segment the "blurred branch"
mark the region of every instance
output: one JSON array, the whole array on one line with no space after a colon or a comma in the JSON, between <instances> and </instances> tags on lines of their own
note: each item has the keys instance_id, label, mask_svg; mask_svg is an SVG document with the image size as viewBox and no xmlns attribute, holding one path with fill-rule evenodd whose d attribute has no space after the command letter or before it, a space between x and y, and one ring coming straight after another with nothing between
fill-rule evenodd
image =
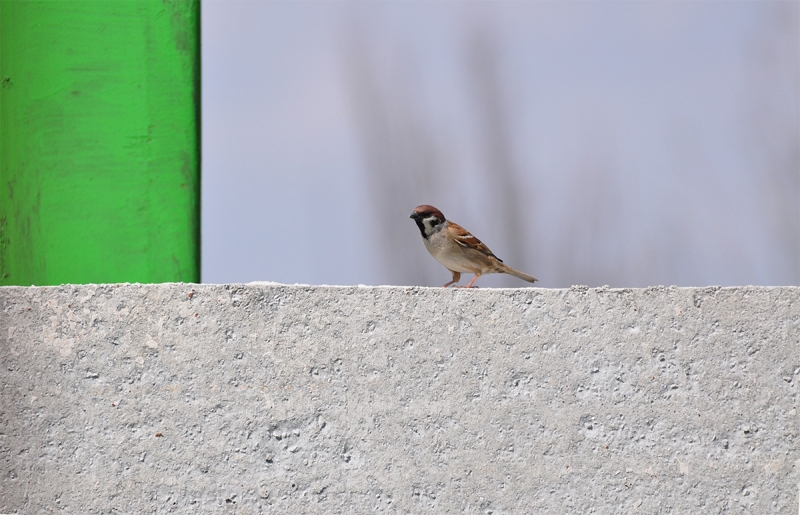
<instances>
[{"instance_id":1,"label":"blurred branch","mask_svg":"<svg viewBox=\"0 0 800 515\"><path fill-rule=\"evenodd\" d=\"M770 232L769 236L779 253L778 259L783 260L792 284L800 284L800 66L800 49L797 42L800 37L800 8L797 2L774 2L761 5L766 12L759 36L753 43L746 62L749 85L747 115L750 123L745 124L745 139L752 148L754 173L758 174L758 189L755 193L758 197ZM788 275L779 271L778 276Z\"/></svg>"},{"instance_id":2,"label":"blurred branch","mask_svg":"<svg viewBox=\"0 0 800 515\"><path fill-rule=\"evenodd\" d=\"M493 234L492 246L501 237L503 251L500 256L513 266L525 270L529 270L532 260L525 259L525 240L535 240L535 224L525 223L525 212L531 212L535 207L530 197L523 197L523 188L513 155L511 131L505 95L501 86L501 76L496 43L492 33L482 28L472 30L468 44L468 55L476 108L485 151L484 171L487 187L489 210L497 232ZM524 201L525 209L521 208Z\"/></svg>"},{"instance_id":3,"label":"blurred branch","mask_svg":"<svg viewBox=\"0 0 800 515\"><path fill-rule=\"evenodd\" d=\"M420 103L413 98L411 85L407 81L408 74L401 67L380 68L387 57L373 58L363 40L352 34L347 49L347 72L358 131L360 135L367 172L366 181L369 193L370 215L358 223L364 223L358 230L368 233L379 248L381 262L389 281L395 284L432 285L446 281L448 275L445 269L437 276L421 242L419 232L408 216L417 204L434 203L441 188L446 170L441 164L440 151L428 125L416 115Z\"/></svg>"},{"instance_id":4,"label":"blurred branch","mask_svg":"<svg viewBox=\"0 0 800 515\"><path fill-rule=\"evenodd\" d=\"M602 152L587 152L584 164L572 175L571 196L563 200L564 212L556 248L552 249L557 258L553 282L564 286L576 284L594 286L625 284L630 281L631 271L627 269L624 241L624 228L619 219L622 205L621 193L624 189L613 172L614 168Z\"/></svg>"}]
</instances>

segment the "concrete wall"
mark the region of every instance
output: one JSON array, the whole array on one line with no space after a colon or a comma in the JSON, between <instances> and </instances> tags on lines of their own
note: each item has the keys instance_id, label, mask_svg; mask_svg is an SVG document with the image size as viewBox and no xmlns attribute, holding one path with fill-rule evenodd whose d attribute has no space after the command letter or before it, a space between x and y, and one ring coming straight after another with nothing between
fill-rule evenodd
<instances>
[{"instance_id":1,"label":"concrete wall","mask_svg":"<svg viewBox=\"0 0 800 515\"><path fill-rule=\"evenodd\" d=\"M427 513L798 513L799 454L797 405L800 376L800 288L507 289L447 290L435 288L164 284L0 288L0 453L0 513L139 513L152 512L207 513Z\"/></svg>"}]
</instances>

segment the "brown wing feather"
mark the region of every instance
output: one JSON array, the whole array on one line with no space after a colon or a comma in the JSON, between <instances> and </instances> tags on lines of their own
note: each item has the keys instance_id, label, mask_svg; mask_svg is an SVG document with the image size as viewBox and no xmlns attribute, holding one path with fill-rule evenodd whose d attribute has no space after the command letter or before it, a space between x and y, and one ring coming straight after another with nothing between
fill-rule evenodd
<instances>
[{"instance_id":1,"label":"brown wing feather","mask_svg":"<svg viewBox=\"0 0 800 515\"><path fill-rule=\"evenodd\" d=\"M462 247L477 250L486 255L493 257L502 263L503 261L499 258L484 244L481 241L459 225L451 221L448 228L452 233L456 242Z\"/></svg>"}]
</instances>

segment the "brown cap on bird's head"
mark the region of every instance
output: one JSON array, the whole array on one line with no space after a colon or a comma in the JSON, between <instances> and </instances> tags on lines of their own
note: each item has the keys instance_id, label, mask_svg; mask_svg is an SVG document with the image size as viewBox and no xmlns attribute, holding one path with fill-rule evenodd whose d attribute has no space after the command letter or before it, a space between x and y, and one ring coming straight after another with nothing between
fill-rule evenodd
<instances>
[{"instance_id":1,"label":"brown cap on bird's head","mask_svg":"<svg viewBox=\"0 0 800 515\"><path fill-rule=\"evenodd\" d=\"M426 218L431 215L436 216L439 220L443 222L446 220L443 214L436 208L430 205L420 205L415 208L409 218L416 219L421 219Z\"/></svg>"}]
</instances>

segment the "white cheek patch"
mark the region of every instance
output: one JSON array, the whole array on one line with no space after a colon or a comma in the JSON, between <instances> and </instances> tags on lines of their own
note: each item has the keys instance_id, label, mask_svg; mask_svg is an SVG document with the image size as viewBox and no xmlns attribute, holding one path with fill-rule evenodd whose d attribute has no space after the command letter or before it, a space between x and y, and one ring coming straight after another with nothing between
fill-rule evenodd
<instances>
[{"instance_id":1,"label":"white cheek patch","mask_svg":"<svg viewBox=\"0 0 800 515\"><path fill-rule=\"evenodd\" d=\"M426 228L428 233L431 233L438 224L439 220L435 217L431 217L423 219L423 224L424 224Z\"/></svg>"}]
</instances>

